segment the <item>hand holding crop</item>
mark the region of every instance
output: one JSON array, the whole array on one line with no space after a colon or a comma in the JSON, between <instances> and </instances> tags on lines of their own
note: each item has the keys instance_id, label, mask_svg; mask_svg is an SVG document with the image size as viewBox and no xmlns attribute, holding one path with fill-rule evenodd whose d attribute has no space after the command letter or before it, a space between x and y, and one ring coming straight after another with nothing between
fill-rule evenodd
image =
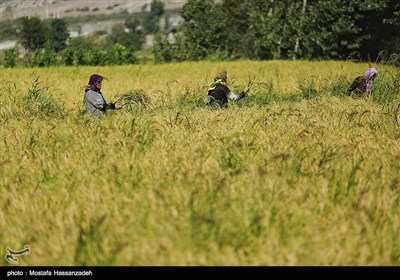
<instances>
[{"instance_id":1,"label":"hand holding crop","mask_svg":"<svg viewBox=\"0 0 400 280\"><path fill-rule=\"evenodd\" d=\"M118 102L117 102L113 105L115 105L115 110L120 110L122 108L122 104Z\"/></svg>"}]
</instances>

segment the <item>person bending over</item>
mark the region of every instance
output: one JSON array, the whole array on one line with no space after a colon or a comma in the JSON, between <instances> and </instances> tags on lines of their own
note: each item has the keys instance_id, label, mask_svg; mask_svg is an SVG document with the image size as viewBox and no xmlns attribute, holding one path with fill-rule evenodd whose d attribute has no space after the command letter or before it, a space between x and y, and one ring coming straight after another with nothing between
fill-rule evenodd
<instances>
[{"instance_id":1,"label":"person bending over","mask_svg":"<svg viewBox=\"0 0 400 280\"><path fill-rule=\"evenodd\" d=\"M228 106L228 100L233 101L237 101L245 97L250 89L249 85L246 86L244 90L240 94L236 94L231 91L227 85L227 70L222 70L216 72L213 83L209 87L208 91L208 95L205 100L206 104L210 106L216 105L225 108Z\"/></svg>"},{"instance_id":2,"label":"person bending over","mask_svg":"<svg viewBox=\"0 0 400 280\"><path fill-rule=\"evenodd\" d=\"M356 77L352 83L349 87L347 91L347 95L351 95L353 92L357 95L360 96L364 94L369 94L372 88L373 82L376 77L378 73L377 69L373 68L369 68L365 73L365 75Z\"/></svg>"}]
</instances>

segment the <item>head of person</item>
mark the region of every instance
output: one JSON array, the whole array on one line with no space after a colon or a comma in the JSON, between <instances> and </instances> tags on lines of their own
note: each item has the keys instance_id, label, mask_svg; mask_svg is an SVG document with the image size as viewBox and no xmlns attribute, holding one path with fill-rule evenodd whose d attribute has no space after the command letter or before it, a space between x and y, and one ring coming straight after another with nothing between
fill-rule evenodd
<instances>
[{"instance_id":1,"label":"head of person","mask_svg":"<svg viewBox=\"0 0 400 280\"><path fill-rule=\"evenodd\" d=\"M215 74L214 77L214 81L218 81L219 80L223 82L227 82L227 70L225 69L218 69Z\"/></svg>"},{"instance_id":2,"label":"head of person","mask_svg":"<svg viewBox=\"0 0 400 280\"><path fill-rule=\"evenodd\" d=\"M102 82L104 78L103 76L96 74L92 74L89 79L88 86L89 88L98 91L102 90L101 89Z\"/></svg>"},{"instance_id":3,"label":"head of person","mask_svg":"<svg viewBox=\"0 0 400 280\"><path fill-rule=\"evenodd\" d=\"M367 69L367 71L365 73L365 78L368 80L366 81L371 81L375 79L378 73L377 69L372 67L372 68Z\"/></svg>"}]
</instances>

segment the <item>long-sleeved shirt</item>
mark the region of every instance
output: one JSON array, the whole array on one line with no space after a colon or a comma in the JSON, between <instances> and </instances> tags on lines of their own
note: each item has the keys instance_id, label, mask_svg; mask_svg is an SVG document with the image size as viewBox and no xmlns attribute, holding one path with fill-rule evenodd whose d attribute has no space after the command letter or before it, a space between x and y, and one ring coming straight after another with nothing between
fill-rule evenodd
<instances>
[{"instance_id":1,"label":"long-sleeved shirt","mask_svg":"<svg viewBox=\"0 0 400 280\"><path fill-rule=\"evenodd\" d=\"M94 116L99 117L100 117L105 114L107 109L115 109L115 104L112 103L108 105L102 94L100 91L95 91L91 89L89 89L89 90L85 92L84 98L84 102L87 112Z\"/></svg>"},{"instance_id":2,"label":"long-sleeved shirt","mask_svg":"<svg viewBox=\"0 0 400 280\"><path fill-rule=\"evenodd\" d=\"M227 107L228 100L234 101L238 101L246 95L243 91L241 94L236 94L231 91L225 84L219 83L215 83L208 91L208 96L210 96L207 101L207 105L211 105L216 104L220 105L222 107Z\"/></svg>"},{"instance_id":3,"label":"long-sleeved shirt","mask_svg":"<svg viewBox=\"0 0 400 280\"><path fill-rule=\"evenodd\" d=\"M350 86L347 91L347 94L350 95L354 91L357 95L360 94L368 93L372 90L373 82L378 73L377 69L373 67L369 67L371 68L368 68L364 75L365 76L359 76L354 80Z\"/></svg>"},{"instance_id":4,"label":"long-sleeved shirt","mask_svg":"<svg viewBox=\"0 0 400 280\"><path fill-rule=\"evenodd\" d=\"M353 91L357 91L359 93L363 93L367 92L367 86L368 82L365 76L360 76L356 78L355 79L349 87L347 91L347 94L350 95Z\"/></svg>"}]
</instances>

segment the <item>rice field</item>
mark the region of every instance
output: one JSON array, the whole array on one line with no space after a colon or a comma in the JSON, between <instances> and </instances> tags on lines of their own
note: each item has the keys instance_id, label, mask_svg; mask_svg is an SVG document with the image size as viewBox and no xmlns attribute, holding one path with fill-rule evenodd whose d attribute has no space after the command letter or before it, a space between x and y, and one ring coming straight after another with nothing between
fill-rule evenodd
<instances>
[{"instance_id":1,"label":"rice field","mask_svg":"<svg viewBox=\"0 0 400 280\"><path fill-rule=\"evenodd\" d=\"M354 78L364 73L369 64L334 61L309 62L305 61L238 61L234 62L192 62L158 65L139 65L108 67L69 67L0 69L0 123L1 127L0 190L0 265L10 265L4 257L7 247L18 250L29 244L30 255L18 257L20 265L38 266L105 265L113 266L172 265L238 265L304 265L399 266L400 261L400 72L398 68L378 64L379 74L370 97L356 98L346 96L345 91ZM107 101L113 101L126 92L140 93L147 101L127 104L121 111L109 111L103 119L97 119L86 115L82 104L84 89L92 73L104 75L108 80L104 81L102 91ZM207 89L216 68L227 68L231 88L238 92L251 80L252 88L248 96L226 109L207 108L203 104Z\"/></svg>"}]
</instances>

